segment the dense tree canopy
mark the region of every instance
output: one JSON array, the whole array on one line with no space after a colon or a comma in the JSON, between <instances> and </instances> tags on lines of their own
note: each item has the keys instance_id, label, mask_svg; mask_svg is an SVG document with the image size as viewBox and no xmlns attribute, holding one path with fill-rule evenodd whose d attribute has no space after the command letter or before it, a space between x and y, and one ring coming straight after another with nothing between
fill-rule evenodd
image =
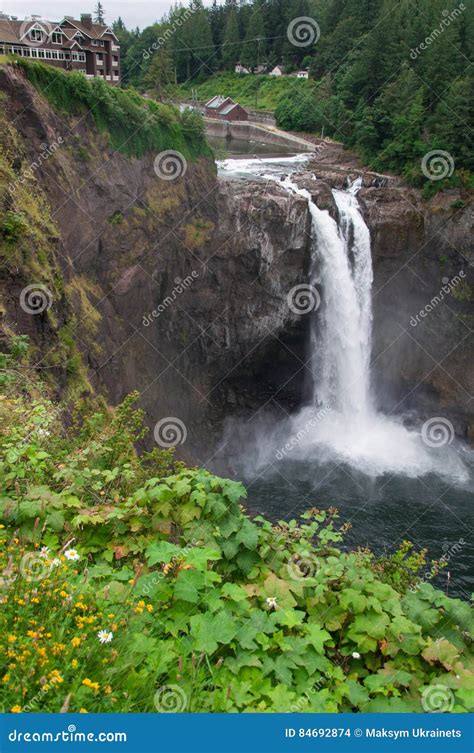
<instances>
[{"instance_id":1,"label":"dense tree canopy","mask_svg":"<svg viewBox=\"0 0 474 753\"><path fill-rule=\"evenodd\" d=\"M313 131L334 137L357 149L374 167L402 172L409 178L414 164L430 149L447 150L453 158L456 169L473 170L472 142L473 98L472 50L474 37L474 5L460 2L449 11L444 0L420 0L415 4L409 0L257 0L244 4L231 0L205 8L201 0L194 0L187 6L173 6L168 15L143 31L127 30L120 18L113 26L122 46L123 75L125 83L169 93L167 83L192 81L198 84L220 70L232 70L238 61L248 66L283 64L289 73L303 67L309 68L312 85L304 92L296 87L282 97L276 112L279 124L288 129Z\"/></svg>"}]
</instances>

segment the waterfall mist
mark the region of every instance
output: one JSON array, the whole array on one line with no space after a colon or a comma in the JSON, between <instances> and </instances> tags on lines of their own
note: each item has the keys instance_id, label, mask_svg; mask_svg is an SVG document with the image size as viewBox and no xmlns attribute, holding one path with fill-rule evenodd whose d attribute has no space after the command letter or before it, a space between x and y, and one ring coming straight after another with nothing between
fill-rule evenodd
<instances>
[{"instance_id":1,"label":"waterfall mist","mask_svg":"<svg viewBox=\"0 0 474 753\"><path fill-rule=\"evenodd\" d=\"M403 416L390 416L377 411L371 389L372 289L373 277L370 233L360 210L357 194L361 181L357 181L346 191L332 190L339 216L337 222L327 211L317 208L309 191L298 186L293 177L282 178L290 160L278 165L275 160L235 161L235 169L228 160L224 165L227 173L254 175L278 182L288 191L304 197L307 201L311 216L311 264L308 290L317 292L316 297L320 304L311 314L310 360L313 383L312 402L297 413L274 424L255 422L250 436L249 427L243 430L245 435L244 470L250 475L261 473L282 461L303 461L316 465L333 461L373 478L388 474L401 475L414 478L433 473L459 483L468 482L470 475L465 461L468 451L451 436L440 445L439 435L448 430L445 425L418 428L404 426ZM232 421L231 433L239 434L241 429ZM271 168L266 174L261 170L268 162Z\"/></svg>"}]
</instances>

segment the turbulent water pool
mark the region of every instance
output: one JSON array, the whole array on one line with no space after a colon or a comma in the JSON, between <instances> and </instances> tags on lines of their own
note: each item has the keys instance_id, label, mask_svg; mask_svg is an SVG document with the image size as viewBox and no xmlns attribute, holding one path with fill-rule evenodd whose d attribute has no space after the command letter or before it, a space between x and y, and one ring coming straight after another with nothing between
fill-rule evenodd
<instances>
[{"instance_id":1,"label":"turbulent water pool","mask_svg":"<svg viewBox=\"0 0 474 753\"><path fill-rule=\"evenodd\" d=\"M251 474L245 478L249 494L248 503L250 511L262 513L274 520L290 520L313 506L323 509L334 506L339 510L340 522L350 521L352 527L345 537L345 543L349 548L368 547L377 554L393 553L405 539L411 541L417 549L428 548L428 559L444 558L447 563L434 583L452 596L468 599L474 589L474 578L472 556L472 488L454 486L434 474L417 479L400 476L373 479L350 468L329 463L322 464L316 459L310 462L283 461L277 469L262 476Z\"/></svg>"},{"instance_id":2,"label":"turbulent water pool","mask_svg":"<svg viewBox=\"0 0 474 753\"><path fill-rule=\"evenodd\" d=\"M353 524L346 538L347 547L366 546L378 554L395 552L406 539L418 549L427 549L428 559L443 559L447 564L435 582L450 594L469 599L474 583L469 544L471 537L473 486L473 454L454 437L454 430L448 419L434 417L423 422L383 413L375 404L371 387L372 305L373 274L370 233L361 211L357 196L360 180L344 191L333 190L336 219L313 203L311 193L298 183L298 173L308 168L308 156L228 158L218 164L221 175L229 179L277 182L284 191L306 198L311 218L311 263L307 282L288 291L287 302L295 313L310 316L309 365L314 380L311 403L294 415L263 425L257 420L248 432L236 466L247 481L250 507L275 519L291 519L311 507L338 507L342 521Z\"/></svg>"}]
</instances>

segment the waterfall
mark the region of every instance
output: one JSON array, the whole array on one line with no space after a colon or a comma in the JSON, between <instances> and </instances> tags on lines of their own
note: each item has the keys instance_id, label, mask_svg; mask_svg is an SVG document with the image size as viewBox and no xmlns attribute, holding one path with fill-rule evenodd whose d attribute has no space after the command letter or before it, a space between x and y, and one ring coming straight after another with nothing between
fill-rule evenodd
<instances>
[{"instance_id":1,"label":"waterfall","mask_svg":"<svg viewBox=\"0 0 474 753\"><path fill-rule=\"evenodd\" d=\"M308 283L320 294L320 306L311 313L309 364L314 384L312 403L271 428L267 425L257 429L254 443L248 440L247 472L275 467L275 460L302 461L317 472L321 464L330 463L351 468L369 476L402 475L414 478L429 474L436 474L461 483L466 483L471 476L463 460L465 449L454 441L440 450L434 442L426 441L420 428L404 426L403 416L385 415L377 410L371 393L370 368L372 329L372 288L373 278L370 233L361 213L357 196L362 180L358 180L346 191L332 190L338 213L338 221L316 206L309 191L299 187L288 173L307 163L308 155L289 158L240 160L228 160L220 164L221 174L232 178L272 181L307 200L311 218L311 262Z\"/></svg>"},{"instance_id":2,"label":"waterfall","mask_svg":"<svg viewBox=\"0 0 474 753\"><path fill-rule=\"evenodd\" d=\"M333 191L340 218L339 226L327 211L319 210L308 192L288 180L284 184L293 191L307 198L312 220L312 260L310 272L310 285L322 290L323 297L320 310L312 317L311 338L311 357L314 386L313 403L327 405L347 416L366 415L371 411L369 366L371 349L372 309L371 304L373 277L369 231L360 212L356 196L357 184L351 192Z\"/></svg>"},{"instance_id":3,"label":"waterfall","mask_svg":"<svg viewBox=\"0 0 474 753\"><path fill-rule=\"evenodd\" d=\"M346 191L332 190L339 217L337 222L327 211L318 208L307 191L288 178L281 182L286 189L307 199L312 221L310 285L320 291L321 305L311 314L310 359L314 384L312 406L301 409L283 430L296 440L291 458L311 461L344 463L369 476L377 476L389 473L418 477L428 473L439 473L463 482L470 476L457 452L447 447L443 454L443 470L439 469L439 459L423 441L419 431L405 427L401 418L384 415L376 410L370 388L370 367L372 332L372 292L373 276L370 233L361 213L357 196L362 181L357 181ZM282 442L282 430L277 430L278 441Z\"/></svg>"}]
</instances>

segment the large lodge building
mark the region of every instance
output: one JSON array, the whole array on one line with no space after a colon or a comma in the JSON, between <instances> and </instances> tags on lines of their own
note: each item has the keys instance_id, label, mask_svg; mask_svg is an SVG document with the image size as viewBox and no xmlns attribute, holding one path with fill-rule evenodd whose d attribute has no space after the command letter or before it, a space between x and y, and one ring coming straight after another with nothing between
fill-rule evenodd
<instances>
[{"instance_id":1,"label":"large lodge building","mask_svg":"<svg viewBox=\"0 0 474 753\"><path fill-rule=\"evenodd\" d=\"M68 70L79 71L89 78L100 77L112 84L120 84L120 49L117 38L109 27L93 22L91 14L82 14L79 22L68 15L61 22L51 22L35 16L23 21L0 17L0 54L10 54L25 57Z\"/></svg>"}]
</instances>

